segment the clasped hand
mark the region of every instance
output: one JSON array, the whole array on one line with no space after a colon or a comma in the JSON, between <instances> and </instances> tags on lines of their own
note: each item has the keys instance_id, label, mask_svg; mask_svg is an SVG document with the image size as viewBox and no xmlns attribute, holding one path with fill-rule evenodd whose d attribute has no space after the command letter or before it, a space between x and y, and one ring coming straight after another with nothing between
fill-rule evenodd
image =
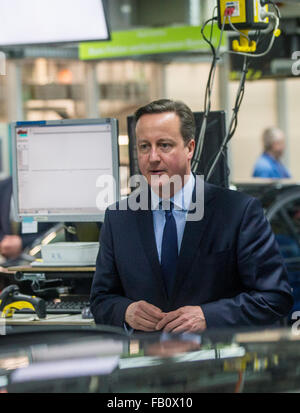
<instances>
[{"instance_id":1,"label":"clasped hand","mask_svg":"<svg viewBox=\"0 0 300 413\"><path fill-rule=\"evenodd\" d=\"M167 313L163 312L157 307L145 301L141 300L142 301L135 302L129 305L125 314L125 321L133 328L137 330L148 331L146 332L163 330L165 332L179 333L184 332L200 332L206 329L206 321L202 310L200 306L185 306L181 307L176 310Z\"/></svg>"}]
</instances>

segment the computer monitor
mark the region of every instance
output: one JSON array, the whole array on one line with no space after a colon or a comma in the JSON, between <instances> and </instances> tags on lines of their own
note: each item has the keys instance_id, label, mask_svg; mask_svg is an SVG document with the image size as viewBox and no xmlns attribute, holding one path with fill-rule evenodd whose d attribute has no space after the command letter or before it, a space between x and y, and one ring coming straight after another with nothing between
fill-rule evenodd
<instances>
[{"instance_id":1,"label":"computer monitor","mask_svg":"<svg viewBox=\"0 0 300 413\"><path fill-rule=\"evenodd\" d=\"M24 222L32 220L47 222L103 222L106 207L119 199L119 163L118 140L118 123L116 119L106 118L104 119L85 119L29 122L17 122L11 124L13 144L13 189L14 201L17 217Z\"/></svg>"},{"instance_id":2,"label":"computer monitor","mask_svg":"<svg viewBox=\"0 0 300 413\"><path fill-rule=\"evenodd\" d=\"M2 21L0 27L0 46L15 46L55 44L75 42L110 40L110 35L106 17L104 5L102 0L25 0L1 0L0 5L0 15Z\"/></svg>"},{"instance_id":3,"label":"computer monitor","mask_svg":"<svg viewBox=\"0 0 300 413\"><path fill-rule=\"evenodd\" d=\"M209 170L209 168L224 139L226 132L226 116L224 111L211 111L209 114L204 138L203 151L195 173L205 177ZM129 149L130 175L132 176L140 173L138 164L136 138L135 135L135 124L133 115L132 116L127 117L127 128L129 140ZM214 171L208 181L210 183L227 188L229 184L228 179L227 152L225 149L222 156L219 159ZM204 112L194 112L196 127L196 135L195 139L197 143L204 115Z\"/></svg>"}]
</instances>

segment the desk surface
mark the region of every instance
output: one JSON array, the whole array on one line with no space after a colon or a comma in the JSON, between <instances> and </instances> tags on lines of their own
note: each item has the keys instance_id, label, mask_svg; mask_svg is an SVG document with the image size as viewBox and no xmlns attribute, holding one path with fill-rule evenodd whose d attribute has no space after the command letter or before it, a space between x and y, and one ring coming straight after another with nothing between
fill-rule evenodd
<instances>
[{"instance_id":1,"label":"desk surface","mask_svg":"<svg viewBox=\"0 0 300 413\"><path fill-rule=\"evenodd\" d=\"M8 270L7 268L0 266L0 275L9 276L7 275L12 275L16 272L14 271Z\"/></svg>"},{"instance_id":2,"label":"desk surface","mask_svg":"<svg viewBox=\"0 0 300 413\"><path fill-rule=\"evenodd\" d=\"M54 266L49 267L43 266L38 267L38 266L17 266L13 267L9 267L7 271L11 273L20 272L93 272L95 271L95 267L91 266L87 267L75 266L74 267L68 266L69 267L58 266L54 267Z\"/></svg>"},{"instance_id":3,"label":"desk surface","mask_svg":"<svg viewBox=\"0 0 300 413\"><path fill-rule=\"evenodd\" d=\"M22 326L29 325L31 326L48 325L94 325L95 323L93 319L83 319L80 314L73 315L75 314L48 314L45 319L40 319L34 314L14 314L12 318L1 319L1 321L7 325L24 325Z\"/></svg>"}]
</instances>

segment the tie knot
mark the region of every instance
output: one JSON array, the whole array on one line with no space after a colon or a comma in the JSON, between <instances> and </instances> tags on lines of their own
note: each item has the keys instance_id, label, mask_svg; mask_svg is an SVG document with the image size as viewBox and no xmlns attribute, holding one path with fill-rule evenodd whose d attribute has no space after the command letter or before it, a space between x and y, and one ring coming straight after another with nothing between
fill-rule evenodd
<instances>
[{"instance_id":1,"label":"tie knot","mask_svg":"<svg viewBox=\"0 0 300 413\"><path fill-rule=\"evenodd\" d=\"M164 210L166 214L172 214L172 212L174 208L174 203L172 201L168 200L162 200L159 205L159 209Z\"/></svg>"},{"instance_id":2,"label":"tie knot","mask_svg":"<svg viewBox=\"0 0 300 413\"><path fill-rule=\"evenodd\" d=\"M173 218L172 209L169 210L165 210L165 215L166 219L170 219L172 216Z\"/></svg>"}]
</instances>

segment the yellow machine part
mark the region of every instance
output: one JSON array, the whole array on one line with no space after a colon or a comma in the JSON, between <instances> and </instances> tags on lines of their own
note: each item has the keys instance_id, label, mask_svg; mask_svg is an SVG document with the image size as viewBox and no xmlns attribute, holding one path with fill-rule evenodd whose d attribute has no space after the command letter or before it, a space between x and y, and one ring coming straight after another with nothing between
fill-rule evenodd
<instances>
[{"instance_id":1,"label":"yellow machine part","mask_svg":"<svg viewBox=\"0 0 300 413\"><path fill-rule=\"evenodd\" d=\"M35 309L33 305L29 302L25 301L15 301L5 306L1 314L1 318L8 318L12 317L16 309L22 309L26 308L35 311Z\"/></svg>"}]
</instances>

